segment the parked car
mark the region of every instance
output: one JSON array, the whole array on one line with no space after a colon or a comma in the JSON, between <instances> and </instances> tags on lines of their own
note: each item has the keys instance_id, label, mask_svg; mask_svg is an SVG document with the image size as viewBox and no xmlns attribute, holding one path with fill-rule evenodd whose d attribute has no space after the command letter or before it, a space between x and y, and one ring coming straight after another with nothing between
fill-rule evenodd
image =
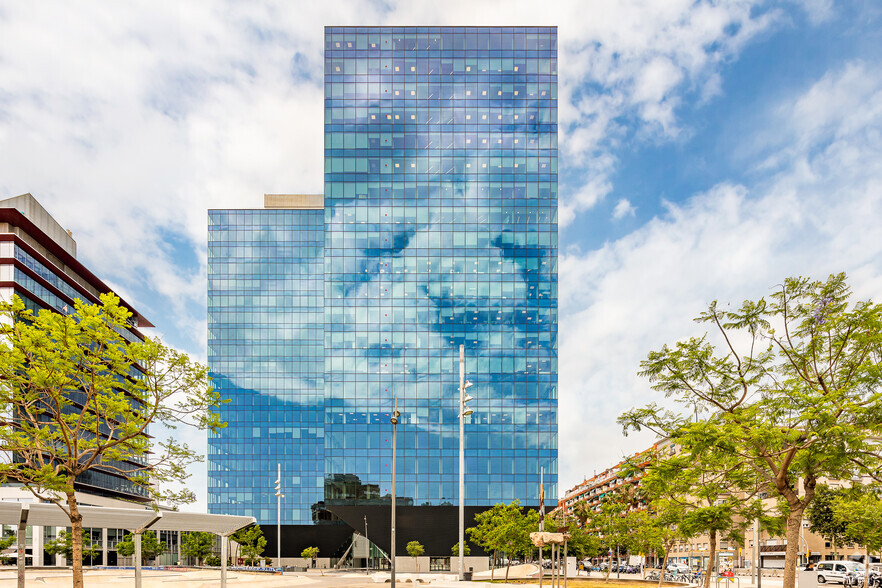
<instances>
[{"instance_id":1,"label":"parked car","mask_svg":"<svg viewBox=\"0 0 882 588\"><path fill-rule=\"evenodd\" d=\"M833 560L831 561L821 561L814 567L817 574L817 583L822 584L828 582L832 582L845 584L849 574L863 575L865 571L863 564L859 562L844 560Z\"/></svg>"},{"instance_id":2,"label":"parked car","mask_svg":"<svg viewBox=\"0 0 882 588\"><path fill-rule=\"evenodd\" d=\"M667 571L673 573L677 574L684 573L688 573L691 571L689 566L685 563L681 562L669 562L667 566Z\"/></svg>"}]
</instances>

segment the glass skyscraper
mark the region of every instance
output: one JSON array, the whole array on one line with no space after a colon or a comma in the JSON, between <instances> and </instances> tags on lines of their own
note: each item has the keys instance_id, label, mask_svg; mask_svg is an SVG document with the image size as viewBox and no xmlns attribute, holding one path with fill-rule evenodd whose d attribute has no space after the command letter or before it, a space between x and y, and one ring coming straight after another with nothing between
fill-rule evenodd
<instances>
[{"instance_id":1,"label":"glass skyscraper","mask_svg":"<svg viewBox=\"0 0 882 588\"><path fill-rule=\"evenodd\" d=\"M325 29L325 189L323 197L267 197L267 210L212 210L209 215L209 361L217 387L232 401L223 408L228 427L209 442L209 499L211 512L254 515L262 523L275 523L274 481L277 463L283 464L283 525L331 522L338 517L355 526L352 507L388 509L391 477L391 411L394 397L400 409L397 491L400 505L442 506L458 504L458 349L464 344L474 413L466 423L466 504L473 510L518 499L526 506L538 506L540 469L544 469L546 497L557 494L557 39L555 27L329 27Z\"/></svg>"}]
</instances>

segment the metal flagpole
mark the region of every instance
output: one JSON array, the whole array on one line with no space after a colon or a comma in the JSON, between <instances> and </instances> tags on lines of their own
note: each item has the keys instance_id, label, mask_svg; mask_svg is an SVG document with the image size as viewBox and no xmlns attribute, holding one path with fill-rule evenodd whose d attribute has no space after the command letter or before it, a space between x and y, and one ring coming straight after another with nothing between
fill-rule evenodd
<instances>
[{"instance_id":1,"label":"metal flagpole","mask_svg":"<svg viewBox=\"0 0 882 588\"><path fill-rule=\"evenodd\" d=\"M464 580L464 417L464 365L464 345L459 345L459 496L458 519L458 562L459 570L458 574L460 582Z\"/></svg>"},{"instance_id":2,"label":"metal flagpole","mask_svg":"<svg viewBox=\"0 0 882 588\"><path fill-rule=\"evenodd\" d=\"M397 399L395 397L393 415L390 421L393 425L392 469L391 503L391 584L394 588L396 581L396 516L396 463L397 441L397 430L398 418L400 414L397 409Z\"/></svg>"},{"instance_id":3,"label":"metal flagpole","mask_svg":"<svg viewBox=\"0 0 882 588\"><path fill-rule=\"evenodd\" d=\"M281 468L280 463L276 465L278 466L277 479L275 482L275 494L277 498L277 564L281 569L281 500L284 496L281 492Z\"/></svg>"}]
</instances>

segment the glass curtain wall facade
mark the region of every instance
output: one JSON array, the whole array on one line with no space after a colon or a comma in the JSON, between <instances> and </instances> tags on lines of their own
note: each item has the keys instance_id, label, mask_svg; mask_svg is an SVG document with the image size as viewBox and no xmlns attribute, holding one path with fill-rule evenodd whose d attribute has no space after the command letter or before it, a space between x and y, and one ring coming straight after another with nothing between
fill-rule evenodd
<instances>
[{"instance_id":1,"label":"glass curtain wall facade","mask_svg":"<svg viewBox=\"0 0 882 588\"><path fill-rule=\"evenodd\" d=\"M323 261L324 221L323 210L209 210L209 239L208 358L214 384L223 397L232 400L221 407L221 416L228 426L209 438L209 512L255 516L260 523L277 522L277 505L274 488L279 463L283 471L285 504L282 520L284 524L305 524L311 522L311 507L324 498L324 458L323 296Z\"/></svg>"},{"instance_id":2,"label":"glass curtain wall facade","mask_svg":"<svg viewBox=\"0 0 882 588\"><path fill-rule=\"evenodd\" d=\"M478 506L519 499L527 505L538 505L540 468L545 468L546 493L556 497L557 457L557 66L556 28L370 28L330 27L325 30L325 409L326 473L356 474L363 482L379 483L381 496L389 492L391 477L389 416L395 396L401 412L398 494L419 506L458 503L458 348L464 344L475 413L466 424L466 504Z\"/></svg>"},{"instance_id":3,"label":"glass curtain wall facade","mask_svg":"<svg viewBox=\"0 0 882 588\"><path fill-rule=\"evenodd\" d=\"M464 345L474 414L466 419L466 504L475 508L519 499L523 505L538 506L540 468L544 468L546 497L557 496L557 57L555 28L375 28L331 27L325 28L325 189L323 210L243 210L209 211L209 363L218 389L233 401L222 408L228 427L209 440L209 511L253 515L263 524L276 523L274 481L277 462L283 469L283 525L319 521L316 507L388 503L391 486L391 412L395 397L399 405L397 494L402 505L455 505L458 501L458 346Z\"/></svg>"}]
</instances>

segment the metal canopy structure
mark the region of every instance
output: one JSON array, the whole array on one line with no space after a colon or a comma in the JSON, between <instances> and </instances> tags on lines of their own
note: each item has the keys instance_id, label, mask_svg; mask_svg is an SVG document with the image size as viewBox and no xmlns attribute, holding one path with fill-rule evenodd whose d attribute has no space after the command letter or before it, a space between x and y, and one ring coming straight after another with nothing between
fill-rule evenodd
<instances>
[{"instance_id":1,"label":"metal canopy structure","mask_svg":"<svg viewBox=\"0 0 882 588\"><path fill-rule=\"evenodd\" d=\"M113 528L129 530L134 535L135 551L135 588L141 587L141 535L145 530L164 531L195 531L208 532L221 536L221 586L226 587L227 557L227 542L225 538L239 530L255 524L256 518L248 516L223 515L169 511L156 511L149 509L133 509L83 506L78 509L82 516L82 527L87 528ZM24 587L24 542L26 526L69 527L71 521L62 509L53 504L0 501L0 524L17 526L19 530L18 537L18 586Z\"/></svg>"}]
</instances>

